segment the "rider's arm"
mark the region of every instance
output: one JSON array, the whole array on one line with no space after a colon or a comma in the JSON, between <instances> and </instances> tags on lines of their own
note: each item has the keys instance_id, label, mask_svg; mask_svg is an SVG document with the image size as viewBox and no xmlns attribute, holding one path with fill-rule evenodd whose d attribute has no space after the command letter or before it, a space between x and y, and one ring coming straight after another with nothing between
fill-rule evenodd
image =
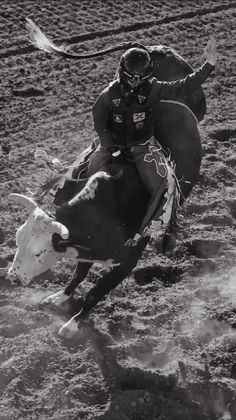
<instances>
[{"instance_id":1,"label":"rider's arm","mask_svg":"<svg viewBox=\"0 0 236 420\"><path fill-rule=\"evenodd\" d=\"M159 85L159 99L164 99L169 97L173 93L182 91L183 89L191 91L195 89L204 83L211 73L214 68L209 62L205 62L198 70L184 78L176 81L170 82L161 82L157 81L157 85Z\"/></svg>"},{"instance_id":2,"label":"rider's arm","mask_svg":"<svg viewBox=\"0 0 236 420\"><path fill-rule=\"evenodd\" d=\"M167 97L171 94L175 92L181 91L182 89L189 90L193 90L198 87L203 83L204 83L211 73L214 68L217 59L216 48L216 43L215 39L210 39L204 51L204 57L206 58L206 62L196 71L183 79L172 82L157 82L159 85L159 99L163 99Z\"/></svg>"},{"instance_id":3,"label":"rider's arm","mask_svg":"<svg viewBox=\"0 0 236 420\"><path fill-rule=\"evenodd\" d=\"M92 108L92 112L93 118L94 128L97 133L99 137L100 141L102 147L108 148L112 147L115 143L114 137L111 131L108 127L109 116L110 112L108 102L108 89L107 87L100 95L95 102Z\"/></svg>"}]
</instances>

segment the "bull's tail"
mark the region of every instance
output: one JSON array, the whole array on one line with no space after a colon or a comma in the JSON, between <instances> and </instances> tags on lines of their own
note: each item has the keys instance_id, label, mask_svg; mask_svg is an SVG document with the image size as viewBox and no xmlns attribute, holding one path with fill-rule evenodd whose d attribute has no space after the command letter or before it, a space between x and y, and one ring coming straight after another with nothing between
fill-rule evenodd
<instances>
[{"instance_id":1,"label":"bull's tail","mask_svg":"<svg viewBox=\"0 0 236 420\"><path fill-rule=\"evenodd\" d=\"M65 51L65 46L58 46L52 41L50 41L37 25L30 18L26 18L27 24L26 22L26 27L29 33L30 38L30 42L37 48L46 52L60 56L64 58L73 59L78 59L76 60L83 59L92 58L105 55L109 53L117 51L124 50L134 47L138 47L145 48L142 44L133 42L128 42L116 45L112 47L98 51L85 54L72 54Z\"/></svg>"}]
</instances>

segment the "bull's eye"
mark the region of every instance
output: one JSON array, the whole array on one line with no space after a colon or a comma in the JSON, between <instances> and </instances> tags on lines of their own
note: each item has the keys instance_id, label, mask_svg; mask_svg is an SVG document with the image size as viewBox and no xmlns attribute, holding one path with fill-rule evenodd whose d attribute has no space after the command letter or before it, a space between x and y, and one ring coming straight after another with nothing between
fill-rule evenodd
<instances>
[{"instance_id":1,"label":"bull's eye","mask_svg":"<svg viewBox=\"0 0 236 420\"><path fill-rule=\"evenodd\" d=\"M43 251L38 252L40 253L34 254L34 256L39 257L41 256L42 252Z\"/></svg>"}]
</instances>

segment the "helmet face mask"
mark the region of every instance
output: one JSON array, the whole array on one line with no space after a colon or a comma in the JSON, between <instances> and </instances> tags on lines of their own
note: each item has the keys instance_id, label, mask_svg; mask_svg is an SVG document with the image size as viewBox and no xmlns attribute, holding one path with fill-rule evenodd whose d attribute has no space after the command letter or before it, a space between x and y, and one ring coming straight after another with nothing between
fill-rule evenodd
<instances>
[{"instance_id":1,"label":"helmet face mask","mask_svg":"<svg viewBox=\"0 0 236 420\"><path fill-rule=\"evenodd\" d=\"M125 82L125 84L132 88L136 88L144 84L151 78L152 74L152 64L151 59L149 53L145 49L137 48L131 48L124 53L121 59L120 66L120 72L119 70L121 81Z\"/></svg>"},{"instance_id":2,"label":"helmet face mask","mask_svg":"<svg viewBox=\"0 0 236 420\"><path fill-rule=\"evenodd\" d=\"M151 74L148 74L143 76L139 74L132 74L128 72L125 70L123 70L123 78L125 79L126 83L132 87L137 87L142 85L150 78Z\"/></svg>"}]
</instances>

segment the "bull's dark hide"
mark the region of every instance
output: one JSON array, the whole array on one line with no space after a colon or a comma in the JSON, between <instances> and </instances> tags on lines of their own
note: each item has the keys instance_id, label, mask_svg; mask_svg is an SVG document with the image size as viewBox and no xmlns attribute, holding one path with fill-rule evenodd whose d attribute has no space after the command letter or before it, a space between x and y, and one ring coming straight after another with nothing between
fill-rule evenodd
<instances>
[{"instance_id":1,"label":"bull's dark hide","mask_svg":"<svg viewBox=\"0 0 236 420\"><path fill-rule=\"evenodd\" d=\"M198 178L201 163L202 151L200 135L197 124L193 116L186 108L180 105L163 101L158 103L155 110L156 119L154 120L155 135L165 150L169 153L171 158L176 163L176 175L179 180L182 193L185 199L188 196L192 189Z\"/></svg>"}]
</instances>

